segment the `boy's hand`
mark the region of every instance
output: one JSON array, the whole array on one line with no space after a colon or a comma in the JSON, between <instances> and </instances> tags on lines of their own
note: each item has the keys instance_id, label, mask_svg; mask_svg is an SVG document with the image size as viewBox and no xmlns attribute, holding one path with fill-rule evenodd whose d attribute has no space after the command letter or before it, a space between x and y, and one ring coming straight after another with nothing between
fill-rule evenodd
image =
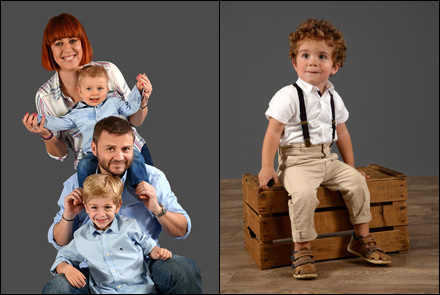
<instances>
[{"instance_id":1,"label":"boy's hand","mask_svg":"<svg viewBox=\"0 0 440 295\"><path fill-rule=\"evenodd\" d=\"M70 265L67 265L63 270L66 278L73 287L80 288L84 287L86 284L86 277L79 270L74 267Z\"/></svg>"},{"instance_id":2,"label":"boy's hand","mask_svg":"<svg viewBox=\"0 0 440 295\"><path fill-rule=\"evenodd\" d=\"M360 171L359 172L367 179L371 177L365 173L366 172Z\"/></svg>"},{"instance_id":3,"label":"boy's hand","mask_svg":"<svg viewBox=\"0 0 440 295\"><path fill-rule=\"evenodd\" d=\"M82 188L76 188L76 189L66 196L64 202L64 206L65 210L63 214L64 218L68 219L72 219L81 212L84 208L84 206L82 198Z\"/></svg>"},{"instance_id":4,"label":"boy's hand","mask_svg":"<svg viewBox=\"0 0 440 295\"><path fill-rule=\"evenodd\" d=\"M148 256L153 259L159 259L166 260L172 257L172 253L168 250L164 248L160 248L156 246L155 246Z\"/></svg>"},{"instance_id":5,"label":"boy's hand","mask_svg":"<svg viewBox=\"0 0 440 295\"><path fill-rule=\"evenodd\" d=\"M278 178L274 169L272 168L267 167L263 167L260 171L258 175L259 183L259 187L263 190L268 190L269 188L267 185L270 179L272 179L274 180L274 184L278 183Z\"/></svg>"}]
</instances>

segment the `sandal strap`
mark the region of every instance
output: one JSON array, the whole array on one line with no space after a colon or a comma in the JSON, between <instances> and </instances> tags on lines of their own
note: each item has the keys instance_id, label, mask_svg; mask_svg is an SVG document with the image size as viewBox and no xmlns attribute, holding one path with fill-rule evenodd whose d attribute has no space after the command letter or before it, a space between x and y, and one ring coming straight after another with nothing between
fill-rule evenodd
<instances>
[{"instance_id":1,"label":"sandal strap","mask_svg":"<svg viewBox=\"0 0 440 295\"><path fill-rule=\"evenodd\" d=\"M315 252L308 250L302 250L292 255L291 258L293 261L291 268L294 269L299 266L306 264L314 264L314 259L313 261L314 253Z\"/></svg>"}]
</instances>

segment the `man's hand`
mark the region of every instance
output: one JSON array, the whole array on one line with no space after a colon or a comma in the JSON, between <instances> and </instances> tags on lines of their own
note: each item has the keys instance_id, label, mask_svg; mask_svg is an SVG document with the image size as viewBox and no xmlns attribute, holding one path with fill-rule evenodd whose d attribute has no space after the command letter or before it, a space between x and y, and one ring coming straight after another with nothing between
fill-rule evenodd
<instances>
[{"instance_id":1,"label":"man's hand","mask_svg":"<svg viewBox=\"0 0 440 295\"><path fill-rule=\"evenodd\" d=\"M159 205L156 194L156 192L155 188L151 185L144 181L142 181L137 185L135 193L142 199L144 206L154 214L157 215L162 211L162 209Z\"/></svg>"},{"instance_id":2,"label":"man's hand","mask_svg":"<svg viewBox=\"0 0 440 295\"><path fill-rule=\"evenodd\" d=\"M76 188L76 189L66 196L64 202L64 206L65 210L63 216L64 214L64 218L68 219L72 219L76 217L84 208L84 206L82 198L82 188Z\"/></svg>"}]
</instances>

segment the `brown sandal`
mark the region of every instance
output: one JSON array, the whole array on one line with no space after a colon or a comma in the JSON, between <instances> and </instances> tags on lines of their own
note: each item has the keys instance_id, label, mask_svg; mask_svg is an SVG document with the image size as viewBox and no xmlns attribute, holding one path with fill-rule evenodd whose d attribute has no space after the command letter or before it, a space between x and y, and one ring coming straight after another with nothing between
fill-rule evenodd
<instances>
[{"instance_id":1,"label":"brown sandal","mask_svg":"<svg viewBox=\"0 0 440 295\"><path fill-rule=\"evenodd\" d=\"M368 234L368 236L361 238L356 241L354 240L353 235L347 248L348 252L359 256L365 260L371 263L376 264L391 264L391 257L388 255L380 248L376 244L376 242L372 236Z\"/></svg>"},{"instance_id":2,"label":"brown sandal","mask_svg":"<svg viewBox=\"0 0 440 295\"><path fill-rule=\"evenodd\" d=\"M316 267L313 260L314 255L313 251L307 249L303 249L295 253L291 257L293 261L292 265L293 273L294 278L299 279L307 279L316 278L317 274Z\"/></svg>"}]
</instances>

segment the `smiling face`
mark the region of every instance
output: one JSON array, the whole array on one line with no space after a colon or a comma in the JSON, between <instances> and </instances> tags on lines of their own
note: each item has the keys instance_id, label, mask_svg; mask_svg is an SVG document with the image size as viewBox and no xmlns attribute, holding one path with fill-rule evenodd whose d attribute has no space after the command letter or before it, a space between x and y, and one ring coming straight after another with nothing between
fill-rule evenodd
<instances>
[{"instance_id":1,"label":"smiling face","mask_svg":"<svg viewBox=\"0 0 440 295\"><path fill-rule=\"evenodd\" d=\"M322 92L330 75L336 74L339 68L339 65L334 65L332 58L333 48L326 44L327 43L323 40L306 39L300 43L296 60L292 60L293 65L299 77L304 81L319 88Z\"/></svg>"},{"instance_id":2,"label":"smiling face","mask_svg":"<svg viewBox=\"0 0 440 295\"><path fill-rule=\"evenodd\" d=\"M111 134L106 131L102 131L97 144L92 140L91 146L93 154L97 157L101 173L106 174L111 174L115 176L122 176L125 172L133 163L133 134L125 134L121 135L117 134Z\"/></svg>"},{"instance_id":3,"label":"smiling face","mask_svg":"<svg viewBox=\"0 0 440 295\"><path fill-rule=\"evenodd\" d=\"M51 48L54 60L62 71L75 71L79 69L81 60L82 60L83 52L81 42L78 38L74 37L64 38L55 41L51 44Z\"/></svg>"},{"instance_id":4,"label":"smiling face","mask_svg":"<svg viewBox=\"0 0 440 295\"><path fill-rule=\"evenodd\" d=\"M94 106L98 105L106 99L106 95L109 89L106 77L91 77L87 76L82 78L77 89L78 92L82 98L85 103L90 106Z\"/></svg>"},{"instance_id":5,"label":"smiling face","mask_svg":"<svg viewBox=\"0 0 440 295\"><path fill-rule=\"evenodd\" d=\"M95 198L89 199L85 205L86 211L88 214L90 219L94 224L96 228L101 230L105 230L111 226L111 224L115 217L115 214L119 212L121 204L115 206L113 197L104 197L102 198Z\"/></svg>"}]
</instances>

